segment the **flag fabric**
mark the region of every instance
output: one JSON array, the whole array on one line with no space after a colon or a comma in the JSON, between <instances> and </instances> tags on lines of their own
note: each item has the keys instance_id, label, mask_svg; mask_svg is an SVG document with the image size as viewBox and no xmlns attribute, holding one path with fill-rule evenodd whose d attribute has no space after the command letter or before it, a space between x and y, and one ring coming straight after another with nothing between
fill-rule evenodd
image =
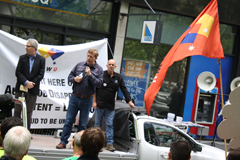
<instances>
[{"instance_id":1,"label":"flag fabric","mask_svg":"<svg viewBox=\"0 0 240 160\"><path fill-rule=\"evenodd\" d=\"M218 14L218 9L217 0L212 0L205 8L197 17L188 28L177 41L165 57L161 63L159 68L150 86L145 93L144 98L146 110L148 115L150 114L151 107L156 95L161 87L162 84L168 69L175 61L179 61L189 56L196 55L200 55L205 56L211 58L218 58L223 59L224 55L222 47L220 40L219 21Z\"/></svg>"}]
</instances>

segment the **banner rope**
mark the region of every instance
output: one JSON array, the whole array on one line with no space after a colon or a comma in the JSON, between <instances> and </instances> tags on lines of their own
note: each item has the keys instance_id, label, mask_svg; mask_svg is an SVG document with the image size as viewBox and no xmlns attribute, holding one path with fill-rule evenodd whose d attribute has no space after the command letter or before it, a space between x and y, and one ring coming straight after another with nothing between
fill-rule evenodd
<instances>
[{"instance_id":1,"label":"banner rope","mask_svg":"<svg viewBox=\"0 0 240 160\"><path fill-rule=\"evenodd\" d=\"M114 57L113 54L113 53L110 46L109 42L107 41L108 46L111 53L112 57Z\"/></svg>"}]
</instances>

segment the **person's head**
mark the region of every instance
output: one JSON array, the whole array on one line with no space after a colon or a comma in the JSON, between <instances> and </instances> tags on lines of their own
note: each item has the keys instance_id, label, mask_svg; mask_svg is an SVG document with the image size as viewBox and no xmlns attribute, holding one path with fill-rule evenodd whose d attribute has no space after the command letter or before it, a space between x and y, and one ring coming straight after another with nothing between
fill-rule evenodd
<instances>
[{"instance_id":1,"label":"person's head","mask_svg":"<svg viewBox=\"0 0 240 160\"><path fill-rule=\"evenodd\" d=\"M227 160L240 160L240 148L236 148L238 149L230 149L229 153L227 157Z\"/></svg>"},{"instance_id":2,"label":"person's head","mask_svg":"<svg viewBox=\"0 0 240 160\"><path fill-rule=\"evenodd\" d=\"M10 129L5 136L3 144L4 152L5 150L5 155L15 158L17 160L22 159L23 156L26 155L30 146L31 139L31 135L29 131L25 128L21 126L15 126Z\"/></svg>"},{"instance_id":3,"label":"person's head","mask_svg":"<svg viewBox=\"0 0 240 160\"><path fill-rule=\"evenodd\" d=\"M101 129L97 127L93 127L91 128L87 128L89 129L85 130L81 138L81 145L83 153L89 155L93 156L97 156L98 154L104 146L105 144L105 139L106 141L105 135L103 131L101 131Z\"/></svg>"},{"instance_id":4,"label":"person's head","mask_svg":"<svg viewBox=\"0 0 240 160\"><path fill-rule=\"evenodd\" d=\"M17 117L9 117L5 119L1 122L1 130L0 135L3 140L5 136L9 129L10 130L12 127L17 126L23 126L23 123L21 119Z\"/></svg>"},{"instance_id":5,"label":"person's head","mask_svg":"<svg viewBox=\"0 0 240 160\"><path fill-rule=\"evenodd\" d=\"M179 88L178 90L178 86L173 86L172 92L173 91L174 93L178 92Z\"/></svg>"},{"instance_id":6,"label":"person's head","mask_svg":"<svg viewBox=\"0 0 240 160\"><path fill-rule=\"evenodd\" d=\"M111 59L107 62L109 63L106 65L108 72L113 72L116 67L116 63L115 60Z\"/></svg>"},{"instance_id":7,"label":"person's head","mask_svg":"<svg viewBox=\"0 0 240 160\"><path fill-rule=\"evenodd\" d=\"M84 132L84 130L83 130L79 132L74 135L74 139L72 143L73 147L78 147L76 148L81 149L81 137Z\"/></svg>"},{"instance_id":8,"label":"person's head","mask_svg":"<svg viewBox=\"0 0 240 160\"><path fill-rule=\"evenodd\" d=\"M192 150L191 146L187 141L180 139L179 140L173 141L170 145L170 150L168 156L168 160L189 160L191 157L191 150Z\"/></svg>"},{"instance_id":9,"label":"person's head","mask_svg":"<svg viewBox=\"0 0 240 160\"><path fill-rule=\"evenodd\" d=\"M97 50L95 49L89 49L87 55L87 65L88 63L91 67L94 63L95 65L95 62L99 54Z\"/></svg>"},{"instance_id":10,"label":"person's head","mask_svg":"<svg viewBox=\"0 0 240 160\"><path fill-rule=\"evenodd\" d=\"M38 47L38 41L34 39L28 39L27 42L26 47L26 51L28 55L32 57L33 56L35 55Z\"/></svg>"}]
</instances>

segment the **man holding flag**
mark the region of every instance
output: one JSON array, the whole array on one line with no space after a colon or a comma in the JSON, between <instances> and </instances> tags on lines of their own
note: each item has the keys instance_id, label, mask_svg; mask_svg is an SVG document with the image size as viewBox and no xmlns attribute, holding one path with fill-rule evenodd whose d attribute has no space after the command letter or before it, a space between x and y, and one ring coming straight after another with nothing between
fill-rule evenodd
<instances>
[{"instance_id":1,"label":"man holding flag","mask_svg":"<svg viewBox=\"0 0 240 160\"><path fill-rule=\"evenodd\" d=\"M200 55L211 58L216 58L223 59L224 55L222 47L220 40L219 23L218 12L217 0L212 0L206 7L197 17L192 23L189 27L182 35L167 54L164 59L161 63L159 68L153 80L153 81L148 89L145 93L144 98L146 110L148 115L150 114L151 107L155 97L161 87L162 84L168 69L174 62L179 61L189 56L196 55Z\"/></svg>"}]
</instances>

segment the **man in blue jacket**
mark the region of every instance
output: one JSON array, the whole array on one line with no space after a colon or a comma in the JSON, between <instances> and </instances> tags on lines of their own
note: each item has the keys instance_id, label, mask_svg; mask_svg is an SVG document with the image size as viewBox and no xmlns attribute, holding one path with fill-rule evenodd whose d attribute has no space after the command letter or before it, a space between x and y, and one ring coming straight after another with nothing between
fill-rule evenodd
<instances>
[{"instance_id":1,"label":"man in blue jacket","mask_svg":"<svg viewBox=\"0 0 240 160\"><path fill-rule=\"evenodd\" d=\"M73 92L69 101L69 105L67 111L66 121L64 125L63 130L61 137L61 141L56 147L57 149L61 149L66 148L66 144L68 143L68 139L71 133L73 123L78 112L80 110L78 131L85 130L86 130L88 118L89 118L89 113L92 106L93 100L93 95L94 95L96 91L96 87L100 87L102 85L103 77L103 70L101 66L96 62L96 60L99 54L97 50L95 49L89 49L87 55L87 60L82 62L80 62L73 68L68 77L68 81L73 83L73 88L72 86Z\"/></svg>"}]
</instances>

